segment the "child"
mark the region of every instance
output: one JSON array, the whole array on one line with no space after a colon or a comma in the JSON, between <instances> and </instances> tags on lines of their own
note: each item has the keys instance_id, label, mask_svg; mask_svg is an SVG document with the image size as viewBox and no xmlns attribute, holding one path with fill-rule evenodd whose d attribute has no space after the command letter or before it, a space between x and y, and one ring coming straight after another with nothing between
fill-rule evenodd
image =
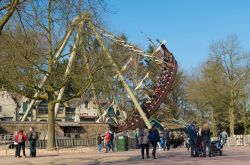
<instances>
[{"instance_id":1,"label":"child","mask_svg":"<svg viewBox=\"0 0 250 165\"><path fill-rule=\"evenodd\" d=\"M101 151L102 153L102 142L103 140L100 133L99 132L97 139L97 144L99 154Z\"/></svg>"}]
</instances>

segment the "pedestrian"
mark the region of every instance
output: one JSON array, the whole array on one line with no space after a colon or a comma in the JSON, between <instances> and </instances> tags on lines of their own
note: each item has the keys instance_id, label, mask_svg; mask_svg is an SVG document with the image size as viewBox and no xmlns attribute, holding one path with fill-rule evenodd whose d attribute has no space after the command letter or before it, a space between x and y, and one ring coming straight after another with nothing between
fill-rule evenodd
<instances>
[{"instance_id":1,"label":"pedestrian","mask_svg":"<svg viewBox=\"0 0 250 165\"><path fill-rule=\"evenodd\" d=\"M220 139L222 142L222 146L224 146L226 144L228 136L227 132L224 130L220 133Z\"/></svg>"},{"instance_id":2,"label":"pedestrian","mask_svg":"<svg viewBox=\"0 0 250 165\"><path fill-rule=\"evenodd\" d=\"M206 157L207 153L206 155L206 148L208 148L209 157L211 157L211 134L210 129L207 123L205 123L202 128L201 133L203 148L203 157Z\"/></svg>"},{"instance_id":3,"label":"pedestrian","mask_svg":"<svg viewBox=\"0 0 250 165\"><path fill-rule=\"evenodd\" d=\"M103 149L102 142L103 140L100 133L99 133L97 137L97 145L99 154L101 151L102 153L102 147Z\"/></svg>"},{"instance_id":4,"label":"pedestrian","mask_svg":"<svg viewBox=\"0 0 250 165\"><path fill-rule=\"evenodd\" d=\"M20 129L18 134L16 136L16 140L18 143L18 158L22 156L20 156L21 149L23 151L23 155L25 159L26 158L25 149L25 142L27 139L26 135L24 134L22 129Z\"/></svg>"},{"instance_id":5,"label":"pedestrian","mask_svg":"<svg viewBox=\"0 0 250 165\"><path fill-rule=\"evenodd\" d=\"M148 130L145 125L143 125L139 128L138 133L138 141L141 149L141 153L142 159L146 158L144 156L144 152L146 148L146 154L147 158L150 158L149 153L149 141L148 137L149 135Z\"/></svg>"},{"instance_id":6,"label":"pedestrian","mask_svg":"<svg viewBox=\"0 0 250 165\"><path fill-rule=\"evenodd\" d=\"M165 152L166 149L166 147L168 151L170 147L169 147L170 133L169 129L168 128L164 128L163 138L164 142L164 148L163 148Z\"/></svg>"},{"instance_id":7,"label":"pedestrian","mask_svg":"<svg viewBox=\"0 0 250 165\"><path fill-rule=\"evenodd\" d=\"M195 157L197 155L197 151L196 147L197 143L197 139L198 135L197 134L198 132L196 128L196 122L194 121L189 125L188 130L189 142L191 149L191 157Z\"/></svg>"},{"instance_id":8,"label":"pedestrian","mask_svg":"<svg viewBox=\"0 0 250 165\"><path fill-rule=\"evenodd\" d=\"M158 131L156 127L154 126L156 125L153 125L149 133L149 137L150 143L151 143L153 148L152 155L153 158L156 159L156 150L157 144L160 140L159 132Z\"/></svg>"},{"instance_id":9,"label":"pedestrian","mask_svg":"<svg viewBox=\"0 0 250 165\"><path fill-rule=\"evenodd\" d=\"M164 150L165 140L162 138L164 137L160 135L160 141L158 143L159 151L164 151L162 150L166 151Z\"/></svg>"},{"instance_id":10,"label":"pedestrian","mask_svg":"<svg viewBox=\"0 0 250 165\"><path fill-rule=\"evenodd\" d=\"M136 146L137 150L138 149L140 148L139 139L139 134L138 136L139 132L139 128L137 128L135 132Z\"/></svg>"},{"instance_id":11,"label":"pedestrian","mask_svg":"<svg viewBox=\"0 0 250 165\"><path fill-rule=\"evenodd\" d=\"M105 140L106 148L106 152L109 152L111 148L110 143L110 128L105 134Z\"/></svg>"},{"instance_id":12,"label":"pedestrian","mask_svg":"<svg viewBox=\"0 0 250 165\"><path fill-rule=\"evenodd\" d=\"M17 134L18 136L18 131L15 131L14 136L13 134L13 139L15 150L15 157L19 157L19 150L18 141L16 139Z\"/></svg>"},{"instance_id":13,"label":"pedestrian","mask_svg":"<svg viewBox=\"0 0 250 165\"><path fill-rule=\"evenodd\" d=\"M30 146L30 157L36 157L36 144L38 137L37 132L35 132L34 127L30 127L29 131L30 130L28 137L28 139Z\"/></svg>"},{"instance_id":14,"label":"pedestrian","mask_svg":"<svg viewBox=\"0 0 250 165\"><path fill-rule=\"evenodd\" d=\"M112 132L110 128L109 132L110 134L110 143L109 141L110 148L112 151L113 153L114 151L114 138L115 136L113 130Z\"/></svg>"}]
</instances>

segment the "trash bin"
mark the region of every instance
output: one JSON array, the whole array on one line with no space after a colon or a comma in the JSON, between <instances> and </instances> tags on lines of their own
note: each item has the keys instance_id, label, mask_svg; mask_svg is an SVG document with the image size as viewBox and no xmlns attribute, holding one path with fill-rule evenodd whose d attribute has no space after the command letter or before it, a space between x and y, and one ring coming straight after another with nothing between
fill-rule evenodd
<instances>
[{"instance_id":1,"label":"trash bin","mask_svg":"<svg viewBox=\"0 0 250 165\"><path fill-rule=\"evenodd\" d=\"M128 137L124 135L121 135L117 136L117 151L128 151Z\"/></svg>"}]
</instances>

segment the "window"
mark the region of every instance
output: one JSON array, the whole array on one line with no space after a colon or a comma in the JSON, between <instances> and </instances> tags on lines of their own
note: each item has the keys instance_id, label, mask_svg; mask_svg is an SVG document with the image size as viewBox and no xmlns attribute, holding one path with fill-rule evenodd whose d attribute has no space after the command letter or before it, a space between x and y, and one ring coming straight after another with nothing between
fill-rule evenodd
<instances>
[{"instance_id":1,"label":"window","mask_svg":"<svg viewBox=\"0 0 250 165\"><path fill-rule=\"evenodd\" d=\"M63 108L59 108L58 113L59 114L63 114L64 110Z\"/></svg>"},{"instance_id":2,"label":"window","mask_svg":"<svg viewBox=\"0 0 250 165\"><path fill-rule=\"evenodd\" d=\"M28 102L26 101L27 102L23 102L23 112L27 112L26 111L28 108Z\"/></svg>"},{"instance_id":3,"label":"window","mask_svg":"<svg viewBox=\"0 0 250 165\"><path fill-rule=\"evenodd\" d=\"M87 110L88 107L88 103L90 102L86 101L85 102L85 107Z\"/></svg>"},{"instance_id":4,"label":"window","mask_svg":"<svg viewBox=\"0 0 250 165\"><path fill-rule=\"evenodd\" d=\"M2 111L2 106L0 106L0 114Z\"/></svg>"}]
</instances>

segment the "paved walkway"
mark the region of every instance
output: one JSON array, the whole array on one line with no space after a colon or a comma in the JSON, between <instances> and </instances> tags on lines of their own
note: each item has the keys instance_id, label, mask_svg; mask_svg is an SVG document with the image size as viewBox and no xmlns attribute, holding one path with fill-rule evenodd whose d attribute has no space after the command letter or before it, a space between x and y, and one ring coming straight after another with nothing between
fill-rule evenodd
<instances>
[{"instance_id":1,"label":"paved walkway","mask_svg":"<svg viewBox=\"0 0 250 165\"><path fill-rule=\"evenodd\" d=\"M146 159L142 160L139 154L139 150L135 150L124 152L102 153L95 153L91 152L86 153L82 153L75 151L71 151L59 153L55 152L48 152L40 151L37 158L16 158L12 155L0 155L0 165L8 165L12 164L19 165L23 164L32 165L81 165L86 164L90 165L101 164L110 165L108 164L117 165L135 164L140 165L141 164L164 165L169 165L167 164L176 165L215 165L219 164L232 165L250 165L250 147L225 147L223 152L223 156L218 156L210 158L191 158L189 153L184 148L172 149L169 151L157 151L157 159Z\"/></svg>"}]
</instances>

